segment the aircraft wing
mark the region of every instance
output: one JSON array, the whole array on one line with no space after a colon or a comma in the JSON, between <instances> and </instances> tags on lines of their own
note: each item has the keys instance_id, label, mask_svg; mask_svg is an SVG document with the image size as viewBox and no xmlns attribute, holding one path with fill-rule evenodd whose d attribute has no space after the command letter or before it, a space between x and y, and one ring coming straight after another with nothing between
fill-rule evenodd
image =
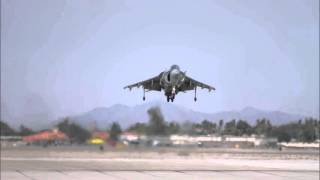
<instances>
[{"instance_id":1,"label":"aircraft wing","mask_svg":"<svg viewBox=\"0 0 320 180\"><path fill-rule=\"evenodd\" d=\"M208 91L215 90L215 88L211 86L201 82L193 79L187 76L185 76L184 82L182 86L181 87L181 91L193 90L195 87L199 87L203 89L204 88L210 90Z\"/></svg>"},{"instance_id":2,"label":"aircraft wing","mask_svg":"<svg viewBox=\"0 0 320 180\"><path fill-rule=\"evenodd\" d=\"M146 90L150 91L153 90L157 91L161 91L160 82L160 78L161 76L159 75L158 76L139 82L137 82L137 83L126 86L123 88L125 89L127 88L131 90L131 89L135 87L139 88L141 86Z\"/></svg>"}]
</instances>

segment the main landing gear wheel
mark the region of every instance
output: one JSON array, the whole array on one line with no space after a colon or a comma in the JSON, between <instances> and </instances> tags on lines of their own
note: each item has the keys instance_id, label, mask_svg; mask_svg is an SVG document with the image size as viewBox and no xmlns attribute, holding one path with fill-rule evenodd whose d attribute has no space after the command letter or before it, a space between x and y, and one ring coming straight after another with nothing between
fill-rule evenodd
<instances>
[{"instance_id":1,"label":"main landing gear wheel","mask_svg":"<svg viewBox=\"0 0 320 180\"><path fill-rule=\"evenodd\" d=\"M197 98L195 96L194 99L195 103L197 100Z\"/></svg>"},{"instance_id":2,"label":"main landing gear wheel","mask_svg":"<svg viewBox=\"0 0 320 180\"><path fill-rule=\"evenodd\" d=\"M145 99L147 98L143 97L143 101L145 101Z\"/></svg>"},{"instance_id":3,"label":"main landing gear wheel","mask_svg":"<svg viewBox=\"0 0 320 180\"><path fill-rule=\"evenodd\" d=\"M169 96L167 96L167 102L171 101L170 100Z\"/></svg>"}]
</instances>

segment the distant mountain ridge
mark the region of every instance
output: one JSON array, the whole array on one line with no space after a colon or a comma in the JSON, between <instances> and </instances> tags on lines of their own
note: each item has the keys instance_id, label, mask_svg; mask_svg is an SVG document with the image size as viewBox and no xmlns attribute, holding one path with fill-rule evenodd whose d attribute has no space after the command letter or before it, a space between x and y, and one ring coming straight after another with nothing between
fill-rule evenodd
<instances>
[{"instance_id":1,"label":"distant mountain ridge","mask_svg":"<svg viewBox=\"0 0 320 180\"><path fill-rule=\"evenodd\" d=\"M149 108L157 106L161 109L166 121L173 121L181 123L186 121L195 122L200 122L205 119L215 122L217 122L222 119L226 122L234 119L238 120L240 119L245 120L251 124L255 124L256 120L259 119L265 118L271 121L275 125L282 124L306 118L306 116L287 113L279 111L267 111L258 109L251 107L247 107L239 111L223 111L215 113L205 113L191 110L187 108L171 103L158 101L154 101L130 107L126 105L118 104L108 107L98 107L90 111L74 116L70 116L71 120L89 129L94 126L104 130L107 127L113 122L117 122L124 128L125 128L137 122L148 122L149 118L147 112ZM24 121L15 121L15 119L7 122L14 128L18 129L21 123L26 126L36 130L50 128L57 124L61 119L53 121L47 121L41 118L41 119L34 115L29 118L27 116ZM2 111L1 116L3 116L5 112L3 108Z\"/></svg>"},{"instance_id":2,"label":"distant mountain ridge","mask_svg":"<svg viewBox=\"0 0 320 180\"><path fill-rule=\"evenodd\" d=\"M185 122L183 121L199 122L205 119L215 122L218 122L221 118L226 122L234 119L238 120L239 119L245 120L251 124L255 123L257 119L265 118L271 121L275 125L287 123L292 121L296 121L305 118L305 116L301 115L292 114L279 111L267 111L258 109L251 107L247 107L239 111L225 111L214 113L204 113L191 110L184 107L180 106L170 103L156 101L154 102L150 102L135 106L132 107L120 104L117 104L110 107L102 107L96 108L88 112L75 116L71 117L72 120L86 127L90 126L93 124L98 127L103 128L107 127L111 122L118 122L121 126L125 128L137 122L147 122L148 120L147 110L152 107L159 106L164 116L166 121Z\"/></svg>"}]
</instances>

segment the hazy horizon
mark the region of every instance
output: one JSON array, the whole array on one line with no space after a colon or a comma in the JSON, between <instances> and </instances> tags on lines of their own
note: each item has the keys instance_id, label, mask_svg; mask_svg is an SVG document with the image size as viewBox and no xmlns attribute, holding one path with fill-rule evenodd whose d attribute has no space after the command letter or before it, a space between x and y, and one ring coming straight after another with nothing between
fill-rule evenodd
<instances>
[{"instance_id":1,"label":"hazy horizon","mask_svg":"<svg viewBox=\"0 0 320 180\"><path fill-rule=\"evenodd\" d=\"M211 94L206 90L198 90L198 102L193 101L193 91L178 94L174 103L196 111L210 113L233 110L240 110L246 107L252 107L264 110L273 110L315 117L319 117L319 1L314 0L283 1L270 0L254 1L256 0L228 1L221 0L196 2L192 1L163 1L159 2L149 1L72 1L32 0L28 1L10 0L1 0L1 119L12 121L21 118L33 118L45 121L89 111L97 107L109 107L115 104L122 104L130 106L142 104L142 89L124 90L124 86L153 77L174 64L178 64L182 70L195 79L214 86L217 90ZM146 93L146 101L167 101L162 92Z\"/></svg>"}]
</instances>

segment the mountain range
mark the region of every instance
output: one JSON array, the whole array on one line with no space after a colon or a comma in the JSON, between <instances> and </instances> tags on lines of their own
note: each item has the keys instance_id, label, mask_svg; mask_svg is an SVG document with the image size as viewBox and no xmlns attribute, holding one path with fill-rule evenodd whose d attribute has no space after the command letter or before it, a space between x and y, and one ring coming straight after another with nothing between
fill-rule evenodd
<instances>
[{"instance_id":1,"label":"mountain range","mask_svg":"<svg viewBox=\"0 0 320 180\"><path fill-rule=\"evenodd\" d=\"M73 121L89 129L96 127L100 129L104 129L109 126L113 122L117 122L124 128L125 128L137 122L148 122L149 118L147 112L152 107L159 107L166 121L173 121L181 123L186 121L195 122L200 122L205 119L209 120L213 122L217 122L222 119L227 122L233 119L242 119L253 125L259 119L265 118L271 121L272 124L277 125L299 120L305 118L305 116L278 111L267 111L251 107L247 107L238 111L224 111L213 113L205 113L191 110L187 108L171 103L157 101L149 102L140 105L132 106L133 107L120 104L117 104L110 107L99 107L81 114L68 117ZM7 121L10 125L16 129L22 124L35 130L50 128L62 120L49 121L46 113L30 114L25 115L24 118L10 118L10 116L6 115L6 108L1 108L1 118Z\"/></svg>"},{"instance_id":2,"label":"mountain range","mask_svg":"<svg viewBox=\"0 0 320 180\"><path fill-rule=\"evenodd\" d=\"M196 122L200 122L205 119L215 122L218 122L221 118L226 122L235 119L239 119L246 120L248 123L253 124L255 123L257 119L265 118L269 120L276 125L287 123L291 121L295 121L306 118L302 115L291 114L279 111L267 111L258 109L251 107L247 107L239 111L225 111L214 113L207 113L199 112L188 109L184 107L173 104L164 102L154 101L156 102L150 102L135 106L132 107L120 104L117 104L110 107L102 107L96 108L88 112L75 116L71 117L72 120L86 127L97 126L95 127L105 128L113 122L117 122L124 128L129 126L137 122L147 122L149 118L146 111L152 107L159 107L166 121L173 121L181 123L187 121Z\"/></svg>"}]
</instances>

